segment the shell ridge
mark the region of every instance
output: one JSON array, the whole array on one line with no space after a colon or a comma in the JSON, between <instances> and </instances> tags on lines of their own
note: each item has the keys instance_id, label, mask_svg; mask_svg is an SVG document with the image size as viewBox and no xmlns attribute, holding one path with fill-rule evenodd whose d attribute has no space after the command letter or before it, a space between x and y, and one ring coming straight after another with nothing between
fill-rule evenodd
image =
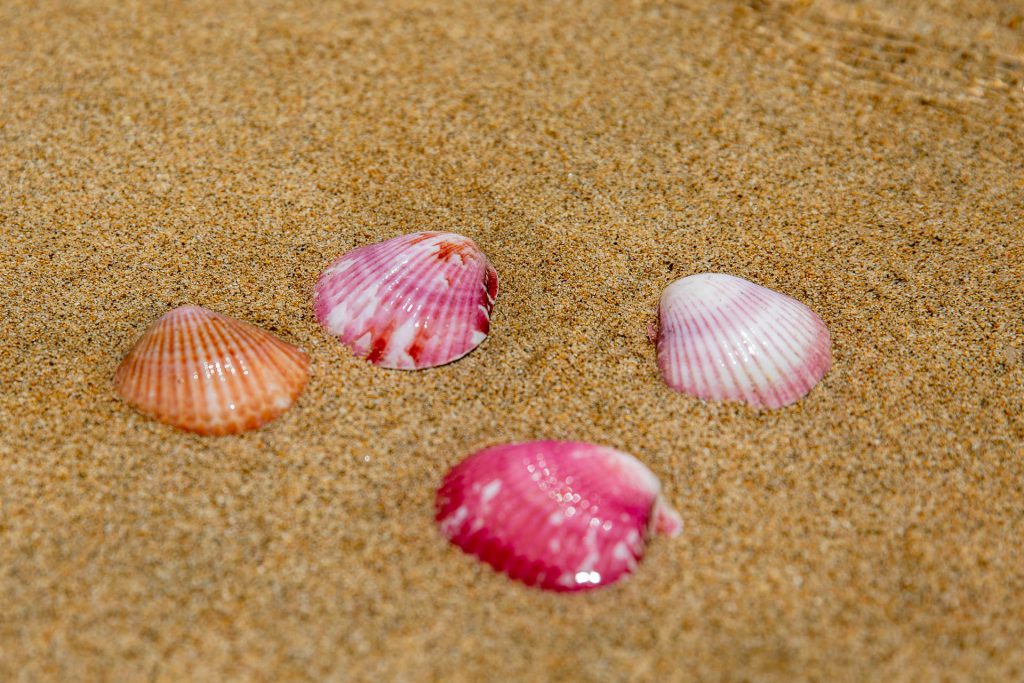
<instances>
[{"instance_id":1,"label":"shell ridge","mask_svg":"<svg viewBox=\"0 0 1024 683\"><path fill-rule=\"evenodd\" d=\"M218 330L221 337L220 342L225 354L230 360L230 374L225 373L224 386L231 400L226 411L229 418L244 419L247 426L272 413L275 395L279 397L284 390L276 352L276 346L272 340L250 329L243 328L232 331L225 326ZM259 398L249 402L244 401L246 395Z\"/></svg>"},{"instance_id":2,"label":"shell ridge","mask_svg":"<svg viewBox=\"0 0 1024 683\"><path fill-rule=\"evenodd\" d=\"M322 295L331 307L335 307L349 290L362 290L367 289L367 281L377 278L386 281L388 269L384 263L368 262L361 261L359 257L374 252L363 252L364 247L341 257L335 261L333 266L328 268L328 272L332 274L334 278L327 280L322 280ZM341 263L349 264L344 269L336 270Z\"/></svg>"},{"instance_id":3,"label":"shell ridge","mask_svg":"<svg viewBox=\"0 0 1024 683\"><path fill-rule=\"evenodd\" d=\"M782 312L776 301L765 300L762 292L757 292L760 296L756 299L762 303L756 318L752 317L760 331L760 344L764 350L764 356L772 365L775 371L774 378L768 378L768 384L774 388L775 400L764 403L771 408L778 408L787 405L798 398L813 385L804 375L802 358L806 350L787 339L787 333L802 326L803 321L788 321L785 329L781 325L780 318ZM765 290L769 295L771 290Z\"/></svg>"},{"instance_id":4,"label":"shell ridge","mask_svg":"<svg viewBox=\"0 0 1024 683\"><path fill-rule=\"evenodd\" d=\"M134 395L140 393L138 387L144 387L148 386L147 376L148 367L142 363L143 354L148 353L148 347L152 345L152 340L148 338L142 338L134 344L125 361L118 369L115 379L115 386L118 391L124 390L129 391ZM147 390L143 388L141 392Z\"/></svg>"},{"instance_id":5,"label":"shell ridge","mask_svg":"<svg viewBox=\"0 0 1024 683\"><path fill-rule=\"evenodd\" d=\"M804 334L813 335L808 324L812 320L813 312L804 307L801 319L788 319L789 324L784 330L772 316L767 316L762 324L766 331L765 338L771 341L778 351L779 379L785 382L780 404L772 407L780 407L788 404L808 392L820 378L815 376L809 365L807 356L815 344L812 336L802 336L791 341L786 338L788 332L795 330L807 331Z\"/></svg>"},{"instance_id":6,"label":"shell ridge","mask_svg":"<svg viewBox=\"0 0 1024 683\"><path fill-rule=\"evenodd\" d=\"M448 320L447 315L455 300L455 296L445 296L435 289L431 289L426 295L418 310L420 322L420 326L428 329L424 336L429 335L429 341L421 350L419 355L427 351L430 343L436 345L444 342L438 340L446 338ZM410 277L410 282L415 285L421 278L426 279L427 275L433 272L437 277L446 280L446 293L454 287L446 276L444 263L435 258L436 251L428 255L429 259L424 259L423 266L419 273L417 278ZM400 351L412 357L409 353L409 345L405 345ZM416 366L417 358L412 358L412 365Z\"/></svg>"},{"instance_id":7,"label":"shell ridge","mask_svg":"<svg viewBox=\"0 0 1024 683\"><path fill-rule=\"evenodd\" d=\"M699 370L694 368L691 359L696 357L690 338L686 334L689 329L688 323L682 319L682 312L677 309L671 309L671 327L666 333L666 346L668 350L668 370L676 387L694 387L703 381L703 376L697 377Z\"/></svg>"},{"instance_id":8,"label":"shell ridge","mask_svg":"<svg viewBox=\"0 0 1024 683\"><path fill-rule=\"evenodd\" d=\"M395 257L400 254L405 245L399 242L399 238L394 238L382 243L365 245L348 252L336 259L328 269L334 268L343 263L351 264L341 271L335 271L331 274L339 275L344 274L331 280L329 288L334 294L361 285L368 279L384 275L385 279L401 268L402 263L396 261Z\"/></svg>"},{"instance_id":9,"label":"shell ridge","mask_svg":"<svg viewBox=\"0 0 1024 683\"><path fill-rule=\"evenodd\" d=\"M226 424L232 420L247 417L240 412L240 399L235 392L238 376L236 359L234 355L237 345L237 340L230 339L224 332L225 321L215 317L211 325L205 326L211 342L213 354L216 359L214 366L217 372L215 385L219 393L218 400L216 405L224 425L218 425L218 429L226 428ZM264 403L265 393L261 391L254 394L256 411L260 409Z\"/></svg>"},{"instance_id":10,"label":"shell ridge","mask_svg":"<svg viewBox=\"0 0 1024 683\"><path fill-rule=\"evenodd\" d=\"M273 369L281 380L284 381L295 379L296 370L302 363L305 352L295 345L290 349L282 345L280 341L271 337L267 342L274 358Z\"/></svg>"},{"instance_id":11,"label":"shell ridge","mask_svg":"<svg viewBox=\"0 0 1024 683\"><path fill-rule=\"evenodd\" d=\"M143 334L115 372L115 386L121 397L141 412L179 428L206 435L235 433L260 426L285 411L305 386L307 365L291 380L281 371L282 363L301 351L262 329L200 307L179 307L162 316Z\"/></svg>"},{"instance_id":12,"label":"shell ridge","mask_svg":"<svg viewBox=\"0 0 1024 683\"><path fill-rule=\"evenodd\" d=\"M356 295L346 302L339 301L337 305L333 310L336 314L336 318L328 318L328 330L343 339L347 339L354 342L369 333L370 337L367 349L373 348L379 335L375 327L374 314L378 309L378 303L375 298L386 282L371 284L362 290L362 284L370 281L370 277L360 283L361 294ZM365 353L357 355L365 357Z\"/></svg>"},{"instance_id":13,"label":"shell ridge","mask_svg":"<svg viewBox=\"0 0 1024 683\"><path fill-rule=\"evenodd\" d=\"M771 290L766 290L758 293L766 308L770 308L776 320L780 323L786 323L789 327L799 331L800 335L798 339L803 342L803 346L808 346L813 342L814 332L813 325L809 324L818 316L804 304L780 293L773 301L771 295ZM802 347L794 349L799 352Z\"/></svg>"},{"instance_id":14,"label":"shell ridge","mask_svg":"<svg viewBox=\"0 0 1024 683\"><path fill-rule=\"evenodd\" d=\"M385 330L380 329L375 318L379 317L381 310L388 312L393 316L407 310L406 302L412 300L417 292L418 284L424 273L429 272L433 252L428 251L433 245L427 245L418 253L410 255L398 268L389 272L389 276L394 275L387 288L385 298L376 302L373 297L366 297L364 306L360 313L367 309L376 307L376 312L364 322L365 326L361 331L370 331L373 338L372 348L380 347L379 359L386 359L398 367L406 366L401 352L405 350L396 348L391 343L394 334L398 328L396 323ZM409 313L419 313L417 309ZM404 272L401 268L410 269Z\"/></svg>"},{"instance_id":15,"label":"shell ridge","mask_svg":"<svg viewBox=\"0 0 1024 683\"><path fill-rule=\"evenodd\" d=\"M212 329L217 320L211 316L207 319L207 324L193 326L192 333L200 337L201 343L197 350L201 349L203 355L201 362L208 381L202 386L205 390L204 414L214 426L214 431L219 431L225 416L222 408L227 401L223 385L223 372L220 363L211 351L217 351L212 341Z\"/></svg>"},{"instance_id":16,"label":"shell ridge","mask_svg":"<svg viewBox=\"0 0 1024 683\"><path fill-rule=\"evenodd\" d=\"M817 314L801 302L787 295L734 276L705 273L682 278L666 287L662 295L662 327L658 331L658 361L663 379L672 389L710 400L741 401L755 407L779 408L802 398L823 378L831 365L830 340L827 327Z\"/></svg>"},{"instance_id":17,"label":"shell ridge","mask_svg":"<svg viewBox=\"0 0 1024 683\"><path fill-rule=\"evenodd\" d=\"M357 338L375 326L374 320L376 312L382 307L394 307L395 291L403 285L403 278L399 267L407 265L408 260L393 268L363 268L360 264L351 270L359 269L361 276L358 281L339 289L339 294L333 306L344 306L348 321L337 328L341 332ZM352 293L351 297L343 296Z\"/></svg>"},{"instance_id":18,"label":"shell ridge","mask_svg":"<svg viewBox=\"0 0 1024 683\"><path fill-rule=\"evenodd\" d=\"M748 326L739 325L736 329L736 334L738 338L735 343L740 350L738 370L744 373L748 381L750 389L748 393L747 400L756 407L766 405L779 398L777 389L773 386L770 378L772 369L777 367L775 361L767 354L764 345L755 340L753 332ZM742 309L737 309L737 313L742 314Z\"/></svg>"},{"instance_id":19,"label":"shell ridge","mask_svg":"<svg viewBox=\"0 0 1024 683\"><path fill-rule=\"evenodd\" d=\"M727 393L737 399L759 402L762 400L756 385L745 368L740 367L737 344L734 338L738 331L735 322L726 314L731 309L735 296L723 300L719 308L707 307L706 312L713 326L713 336L722 364L730 379L732 389ZM747 379L747 383L743 383L743 379Z\"/></svg>"},{"instance_id":20,"label":"shell ridge","mask_svg":"<svg viewBox=\"0 0 1024 683\"><path fill-rule=\"evenodd\" d=\"M745 337L749 337L755 351L749 355L749 363L742 363L744 370L749 370L752 363L759 373L759 378L751 377L752 394L746 399L755 407L770 406L785 399L778 387L774 386L771 378L773 371L776 377L785 377L785 369L779 365L777 354L773 354L769 345L771 341L767 335L756 336L757 326L752 322L748 324L739 324L736 333ZM729 310L733 312L735 321L749 318L753 322L755 316L761 317L765 309L758 310L752 306L748 307L745 299L741 298L731 305ZM771 316L765 316L768 320Z\"/></svg>"},{"instance_id":21,"label":"shell ridge","mask_svg":"<svg viewBox=\"0 0 1024 683\"><path fill-rule=\"evenodd\" d=\"M483 340L474 343L473 331L478 329L478 308L487 295L486 284L487 271L489 265L479 249L471 240L467 240L467 246L471 249L469 258L463 257L463 265L454 274L455 278L450 287L459 294L448 298L444 314L444 341L440 351L443 357L461 358L478 346ZM452 323L463 317L473 320L473 324L460 327ZM485 294L481 295L478 286L483 288Z\"/></svg>"},{"instance_id":22,"label":"shell ridge","mask_svg":"<svg viewBox=\"0 0 1024 683\"><path fill-rule=\"evenodd\" d=\"M736 399L748 401L752 405L759 406L771 400L772 389L767 381L759 381L758 374L762 380L768 380L766 371L760 362L761 345L755 341L752 346L746 344L750 334L750 327L742 322L748 311L744 306L743 292L738 283L730 282L730 296L716 309L708 309L719 323L718 330L719 343L726 347L732 370L737 378L737 386Z\"/></svg>"},{"instance_id":23,"label":"shell ridge","mask_svg":"<svg viewBox=\"0 0 1024 683\"><path fill-rule=\"evenodd\" d=\"M464 295L446 297L443 313L439 311L439 316L443 314L443 339L440 343L439 353L445 357L455 356L453 360L465 355L475 347L471 342L471 333L475 326L475 309L473 313L473 327L465 326L460 331L452 322L456 317L456 312L460 310L465 311L471 304L475 285L473 281L480 277L478 265L474 260L472 265L464 265L456 275L456 281L450 286L458 292L468 286L470 290Z\"/></svg>"},{"instance_id":24,"label":"shell ridge","mask_svg":"<svg viewBox=\"0 0 1024 683\"><path fill-rule=\"evenodd\" d=\"M203 409L206 400L206 395L204 382L208 381L205 364L205 360L196 344L197 340L194 332L195 324L190 318L172 319L172 324L178 326L177 332L181 337L182 347L185 353L179 357L161 357L158 369L161 373L161 381L166 379L168 370L174 373L180 373L187 380L195 377L195 381L188 382L193 400L189 402L186 409L193 420L200 422L206 419ZM176 409L172 408L167 413L167 420L175 420Z\"/></svg>"},{"instance_id":25,"label":"shell ridge","mask_svg":"<svg viewBox=\"0 0 1024 683\"><path fill-rule=\"evenodd\" d=\"M764 323L766 347L770 342L778 355L776 364L779 368L778 376L783 383L780 387L780 401L771 407L780 407L786 405L814 385L814 380L808 376L808 369L805 362L801 360L802 356L801 351L785 340L785 331L769 320Z\"/></svg>"},{"instance_id":26,"label":"shell ridge","mask_svg":"<svg viewBox=\"0 0 1024 683\"><path fill-rule=\"evenodd\" d=\"M395 256L401 252L402 246L395 240L388 240L396 243L376 251L373 247L385 247L386 243L361 247L336 259L335 265L345 262L352 263L342 273L329 280L321 276L317 284L322 282L327 293L326 306L333 310L340 305L350 306L342 302L348 292L360 292L355 301L363 303L359 310L351 312L351 319L357 320L367 305L372 304L374 296L379 289L379 282L387 282L393 279L395 273L400 271L403 263L393 263ZM373 259L368 262L360 259L364 255ZM328 331L334 331L333 327L329 327ZM343 326L339 332L344 330Z\"/></svg>"},{"instance_id":27,"label":"shell ridge","mask_svg":"<svg viewBox=\"0 0 1024 683\"><path fill-rule=\"evenodd\" d=\"M446 364L469 353L486 338L486 332L476 335L477 328L489 329L489 308L478 306L488 295L489 270L494 268L473 240L455 233L433 232L405 235L349 252L322 272L314 288L314 310L322 325L357 355L375 364L402 369L412 369ZM356 262L341 270L336 264L347 259ZM481 309L486 325L479 323Z\"/></svg>"},{"instance_id":28,"label":"shell ridge","mask_svg":"<svg viewBox=\"0 0 1024 683\"><path fill-rule=\"evenodd\" d=\"M664 307L659 306L658 315L658 319L659 333L656 339L656 347L658 363L663 376L671 374L672 365L669 358L675 352L672 344L668 343L667 338L671 333L669 330L670 321L666 320L668 314Z\"/></svg>"},{"instance_id":29,"label":"shell ridge","mask_svg":"<svg viewBox=\"0 0 1024 683\"><path fill-rule=\"evenodd\" d=\"M677 388L687 388L698 391L704 385L708 383L703 368L703 364L694 341L697 335L697 331L687 318L688 308L683 302L673 302L670 308L672 316L672 326L665 331L667 344L676 361L669 369Z\"/></svg>"},{"instance_id":30,"label":"shell ridge","mask_svg":"<svg viewBox=\"0 0 1024 683\"><path fill-rule=\"evenodd\" d=\"M666 364L663 369L671 378L671 384L677 387L690 386L696 386L699 381L696 376L695 369L689 364L692 353L689 348L691 344L685 333L688 329L687 323L683 320L681 311L671 307L666 315L669 324L663 335L659 337L659 343L663 343L666 350Z\"/></svg>"},{"instance_id":31,"label":"shell ridge","mask_svg":"<svg viewBox=\"0 0 1024 683\"><path fill-rule=\"evenodd\" d=\"M785 328L789 335L795 343L788 346L798 355L813 343L814 331L809 317L815 314L804 306L800 308L785 306L782 302L778 302L770 308L772 321L779 330L781 325L785 324Z\"/></svg>"},{"instance_id":32,"label":"shell ridge","mask_svg":"<svg viewBox=\"0 0 1024 683\"><path fill-rule=\"evenodd\" d=\"M153 387L161 384L159 374L165 374L164 384L169 385L166 397L162 396L158 399L157 405L164 406L159 419L169 419L171 414L185 410L187 404L185 393L191 390L191 384L185 381L187 367L175 368L170 377L166 377L166 372L160 373L166 359L179 359L183 361L188 358L183 351L185 341L182 326L176 323L175 318L166 318L166 323L160 329L161 347L157 358L150 360L150 380Z\"/></svg>"},{"instance_id":33,"label":"shell ridge","mask_svg":"<svg viewBox=\"0 0 1024 683\"><path fill-rule=\"evenodd\" d=\"M721 383L715 364L711 346L708 340L710 336L710 331L700 315L701 309L696 302L685 299L678 303L685 313L684 323L688 331L692 332L684 338L692 355L689 359L689 367L699 373L701 382L695 386L698 396L703 396L711 392L715 382Z\"/></svg>"},{"instance_id":34,"label":"shell ridge","mask_svg":"<svg viewBox=\"0 0 1024 683\"><path fill-rule=\"evenodd\" d=\"M147 373L148 379L143 386L144 394L140 397L153 403L156 409L149 414L155 412L161 414L166 413L169 399L168 392L162 381L162 362L169 352L171 337L169 333L174 333L174 319L167 319L160 324L157 333L149 338L149 348L144 355L139 358L140 365L150 371Z\"/></svg>"},{"instance_id":35,"label":"shell ridge","mask_svg":"<svg viewBox=\"0 0 1024 683\"><path fill-rule=\"evenodd\" d=\"M549 590L576 591L607 585L635 570L644 553L658 501L663 501L659 479L641 462L617 449L580 442L540 442L513 443L482 449L451 468L437 490L435 518L443 535L463 550L514 579ZM669 531L680 530L677 514L675 524L665 524ZM667 513L676 514L664 503Z\"/></svg>"},{"instance_id":36,"label":"shell ridge","mask_svg":"<svg viewBox=\"0 0 1024 683\"><path fill-rule=\"evenodd\" d=\"M231 326L229 321L218 320L219 325L211 328L211 332L217 339L218 353L230 359L231 375L224 378L223 385L228 396L227 413L242 416L245 404L244 395L257 397L254 413L262 414L266 411L267 401L266 384L270 381L269 372L275 362L270 353L271 340L262 338L269 335L262 334L247 324ZM248 415L243 415L247 420L252 418ZM274 381L279 384L279 378L275 377Z\"/></svg>"},{"instance_id":37,"label":"shell ridge","mask_svg":"<svg viewBox=\"0 0 1024 683\"><path fill-rule=\"evenodd\" d=\"M175 316L171 310L166 317L166 325L174 330L174 334L179 338L182 351L181 355L169 356L162 354L154 366L154 377L158 382L167 380L168 370L173 374L170 379L175 382L179 373L188 388L191 400L181 406L181 412L187 418L199 423L203 418L200 409L204 400L202 382L205 372L199 367L200 359L192 336L189 332L192 326L189 320ZM178 406L163 405L162 419L174 422ZM196 381L187 381L194 377Z\"/></svg>"},{"instance_id":38,"label":"shell ridge","mask_svg":"<svg viewBox=\"0 0 1024 683\"><path fill-rule=\"evenodd\" d=\"M308 380L308 374L310 363L310 359L307 353L299 347L295 347L294 351L291 349L284 349L288 354L290 365L287 381L291 384L297 385L297 387L292 393L292 399L296 398L305 387Z\"/></svg>"},{"instance_id":39,"label":"shell ridge","mask_svg":"<svg viewBox=\"0 0 1024 683\"><path fill-rule=\"evenodd\" d=\"M771 311L772 315L767 315L760 325L770 331L780 354L780 360L785 361L785 368L793 368L803 363L802 357L810 348L813 344L812 331L808 328L806 318L802 320L791 320L779 311Z\"/></svg>"},{"instance_id":40,"label":"shell ridge","mask_svg":"<svg viewBox=\"0 0 1024 683\"><path fill-rule=\"evenodd\" d=\"M250 361L245 368L239 367L237 374L243 377L250 377L274 381L282 385L289 375L289 364L299 365L300 354L304 355L296 346L290 345L261 329L244 322L238 332L239 358L245 360L251 355L253 360L260 360L259 365Z\"/></svg>"},{"instance_id":41,"label":"shell ridge","mask_svg":"<svg viewBox=\"0 0 1024 683\"><path fill-rule=\"evenodd\" d=\"M390 299L382 304L377 298L383 290L388 297L401 283L400 279L377 275L369 271L358 283L341 292L333 310L346 320L337 322L328 317L331 326L327 329L343 339L354 343L368 333L370 337L366 352L356 354L364 358L377 348L385 331L379 328L375 319L381 307L390 305ZM342 302L343 295L349 291L358 292L352 298Z\"/></svg>"},{"instance_id":42,"label":"shell ridge","mask_svg":"<svg viewBox=\"0 0 1024 683\"><path fill-rule=\"evenodd\" d=\"M200 420L199 408L204 400L201 381L204 377L190 331L190 320L182 314L177 316L173 310L166 314L158 325L155 335L171 340L166 346L162 343L158 355L151 359L153 380L158 386L171 381L176 382L180 377L184 380L195 377L198 381L185 383L192 400L180 404L181 410L187 417L196 421ZM167 404L165 396L159 396L156 403L158 419L174 423L180 417L177 404ZM178 344L181 348L181 354L176 354Z\"/></svg>"},{"instance_id":43,"label":"shell ridge","mask_svg":"<svg viewBox=\"0 0 1024 683\"><path fill-rule=\"evenodd\" d=\"M705 342L705 350L709 359L708 368L714 375L714 379L719 385L724 387L727 396L735 396L741 393L737 389L735 379L729 371L730 378L727 382L725 375L727 368L723 367L727 362L722 351L720 338L715 329L705 316L705 312L710 313L710 307L704 307L696 311L696 316L699 320L702 337Z\"/></svg>"},{"instance_id":44,"label":"shell ridge","mask_svg":"<svg viewBox=\"0 0 1024 683\"><path fill-rule=\"evenodd\" d=\"M215 325L210 325L210 332L213 339L217 354L222 358L228 359L228 363L222 363L222 378L221 383L226 400L224 404L226 414L230 415L239 410L242 403L241 396L238 390L240 384L244 382L248 387L248 377L241 371L245 368L243 359L245 351L239 338L229 339L229 331L224 321L218 319ZM262 404L263 392L253 392L258 395Z\"/></svg>"},{"instance_id":45,"label":"shell ridge","mask_svg":"<svg viewBox=\"0 0 1024 683\"><path fill-rule=\"evenodd\" d=\"M432 297L429 303L429 312L424 317L424 323L433 327L430 341L436 353L447 358L452 356L451 351L453 332L450 328L450 320L451 312L456 304L456 296L449 296L445 297ZM420 355L426 352L429 347L424 347ZM453 288L454 284L448 287Z\"/></svg>"},{"instance_id":46,"label":"shell ridge","mask_svg":"<svg viewBox=\"0 0 1024 683\"><path fill-rule=\"evenodd\" d=\"M411 255L398 267L389 274L390 280L395 284L387 290L388 297L387 301L392 308L399 309L404 308L403 304L416 294L426 294L428 298L434 294L435 288L422 285L424 281L430 282L426 276L433 271L438 271L438 275L443 275L442 269L434 256L437 251L425 251L431 247L425 247L423 251Z\"/></svg>"},{"instance_id":47,"label":"shell ridge","mask_svg":"<svg viewBox=\"0 0 1024 683\"><path fill-rule=\"evenodd\" d=\"M694 297L703 301L707 304L709 308L723 305L728 303L736 297L743 289L742 283L733 278L732 276L725 275L723 276L703 278L701 284L705 293L701 293Z\"/></svg>"}]
</instances>

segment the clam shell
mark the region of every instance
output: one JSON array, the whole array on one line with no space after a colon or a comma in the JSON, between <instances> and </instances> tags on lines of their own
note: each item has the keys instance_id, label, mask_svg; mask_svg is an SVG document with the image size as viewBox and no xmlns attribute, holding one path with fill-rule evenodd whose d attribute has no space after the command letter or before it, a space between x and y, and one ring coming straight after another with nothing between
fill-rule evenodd
<instances>
[{"instance_id":1,"label":"clam shell","mask_svg":"<svg viewBox=\"0 0 1024 683\"><path fill-rule=\"evenodd\" d=\"M456 545L514 579L533 586L556 591L579 591L608 585L634 570L644 553L651 532L675 535L683 529L679 516L665 503L657 477L634 457L611 448L583 442L536 441L489 447L466 458L448 472L436 495L436 519L443 535Z\"/></svg>"},{"instance_id":2,"label":"clam shell","mask_svg":"<svg viewBox=\"0 0 1024 683\"><path fill-rule=\"evenodd\" d=\"M469 353L486 338L498 286L497 273L485 255L471 239L454 233L420 232L361 247L340 257L324 270L314 288L314 312L322 326L359 356L381 367L400 369L418 369L446 364Z\"/></svg>"},{"instance_id":3,"label":"clam shell","mask_svg":"<svg viewBox=\"0 0 1024 683\"><path fill-rule=\"evenodd\" d=\"M308 379L309 358L302 350L259 328L200 307L186 306L170 310L149 328L126 356L115 374L115 388L122 398L142 412L170 425L205 435L233 434L260 427L288 409L302 391Z\"/></svg>"},{"instance_id":4,"label":"clam shell","mask_svg":"<svg viewBox=\"0 0 1024 683\"><path fill-rule=\"evenodd\" d=\"M703 399L744 402L757 408L778 408L793 403L807 394L826 374L831 364L830 335L825 323L805 305L790 297L740 278L724 274L710 273L688 276L675 282L665 289L659 306L658 360L663 380L674 389Z\"/></svg>"}]
</instances>

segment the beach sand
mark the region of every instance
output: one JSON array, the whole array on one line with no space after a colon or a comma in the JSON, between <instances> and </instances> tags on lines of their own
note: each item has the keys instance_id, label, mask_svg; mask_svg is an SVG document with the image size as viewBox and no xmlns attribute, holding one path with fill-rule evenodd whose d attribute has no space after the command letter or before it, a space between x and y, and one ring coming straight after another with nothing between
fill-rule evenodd
<instances>
[{"instance_id":1,"label":"beach sand","mask_svg":"<svg viewBox=\"0 0 1024 683\"><path fill-rule=\"evenodd\" d=\"M1024 247L1024 8L1015 3L749 2L126 2L5 0L0 7L0 678L5 681L444 680L1020 680L1024 674ZM657 538L636 574L613 587L577 596L550 594L515 584L443 541L432 522L434 489L449 466L485 444L537 438L590 440L633 453L657 474L687 527L678 539ZM460 231L485 248L502 280L490 337L472 354L450 366L414 373L379 370L320 332L309 305L315 276L337 254L374 241L421 229ZM646 333L662 288L679 277L706 270L736 274L798 298L820 314L832 331L834 365L822 383L797 405L773 412L702 402L664 387ZM311 353L311 381L297 404L276 422L240 437L200 438L147 419L115 397L111 376L145 327L170 307L196 303L264 327Z\"/></svg>"}]
</instances>

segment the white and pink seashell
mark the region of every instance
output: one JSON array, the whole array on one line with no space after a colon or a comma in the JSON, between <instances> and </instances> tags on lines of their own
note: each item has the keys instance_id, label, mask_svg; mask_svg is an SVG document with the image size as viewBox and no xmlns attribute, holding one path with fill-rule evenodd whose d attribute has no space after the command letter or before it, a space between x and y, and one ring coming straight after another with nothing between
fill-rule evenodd
<instances>
[{"instance_id":1,"label":"white and pink seashell","mask_svg":"<svg viewBox=\"0 0 1024 683\"><path fill-rule=\"evenodd\" d=\"M703 399L744 402L756 408L778 408L795 402L804 396L824 377L831 365L830 336L825 323L805 305L790 297L732 275L709 273L685 277L668 286L660 299L657 346L658 360L662 377L671 388Z\"/></svg>"},{"instance_id":2,"label":"white and pink seashell","mask_svg":"<svg viewBox=\"0 0 1024 683\"><path fill-rule=\"evenodd\" d=\"M400 369L418 369L446 364L468 354L485 339L489 331L491 313L498 290L497 273L485 255L471 239L454 233L422 232L402 236L356 249L337 259L320 275L314 290L314 311L322 326L359 356L379 366Z\"/></svg>"},{"instance_id":3,"label":"white and pink seashell","mask_svg":"<svg viewBox=\"0 0 1024 683\"><path fill-rule=\"evenodd\" d=\"M636 568L652 532L674 536L681 532L683 523L662 497L660 483L652 472L631 455L607 447L581 442L538 441L493 446L472 454L449 471L436 495L436 519L443 535L456 545L514 579L553 591L578 591L609 585Z\"/></svg>"},{"instance_id":4,"label":"white and pink seashell","mask_svg":"<svg viewBox=\"0 0 1024 683\"><path fill-rule=\"evenodd\" d=\"M125 357L115 374L115 390L132 406L164 423L204 435L234 434L260 427L288 409L302 391L308 379L309 358L302 350L259 328L200 307L184 306L169 311L149 328Z\"/></svg>"}]
</instances>

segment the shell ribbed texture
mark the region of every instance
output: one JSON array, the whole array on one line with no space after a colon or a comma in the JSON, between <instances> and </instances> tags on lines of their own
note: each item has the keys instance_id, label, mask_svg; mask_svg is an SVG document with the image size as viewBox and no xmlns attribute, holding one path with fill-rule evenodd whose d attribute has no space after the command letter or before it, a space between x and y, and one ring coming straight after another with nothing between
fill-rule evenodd
<instances>
[{"instance_id":1,"label":"shell ribbed texture","mask_svg":"<svg viewBox=\"0 0 1024 683\"><path fill-rule=\"evenodd\" d=\"M682 523L662 499L658 479L634 457L616 450L583 442L539 441L495 446L473 454L449 471L436 495L436 518L443 535L457 546L514 579L553 591L577 591L608 585L634 570L643 555L649 533L678 534Z\"/></svg>"},{"instance_id":2,"label":"shell ribbed texture","mask_svg":"<svg viewBox=\"0 0 1024 683\"><path fill-rule=\"evenodd\" d=\"M498 290L497 273L480 248L470 239L454 233L420 232L362 247L340 257L321 274L314 289L314 312L323 327L359 356L381 367L401 369L418 369L446 364L470 352L486 338L490 328L490 316Z\"/></svg>"},{"instance_id":3,"label":"shell ribbed texture","mask_svg":"<svg viewBox=\"0 0 1024 683\"><path fill-rule=\"evenodd\" d=\"M288 409L302 391L308 379L309 358L302 350L259 328L200 307L186 306L168 312L150 327L124 359L115 376L115 387L123 398L140 411L168 424L204 435L233 434L260 427Z\"/></svg>"},{"instance_id":4,"label":"shell ribbed texture","mask_svg":"<svg viewBox=\"0 0 1024 683\"><path fill-rule=\"evenodd\" d=\"M830 335L824 322L806 306L795 299L737 277L723 274L701 274L680 279L664 290L659 309L658 360L663 380L674 389L703 399L744 402L754 407L777 408L791 404L806 395L826 374L831 364Z\"/></svg>"}]
</instances>

